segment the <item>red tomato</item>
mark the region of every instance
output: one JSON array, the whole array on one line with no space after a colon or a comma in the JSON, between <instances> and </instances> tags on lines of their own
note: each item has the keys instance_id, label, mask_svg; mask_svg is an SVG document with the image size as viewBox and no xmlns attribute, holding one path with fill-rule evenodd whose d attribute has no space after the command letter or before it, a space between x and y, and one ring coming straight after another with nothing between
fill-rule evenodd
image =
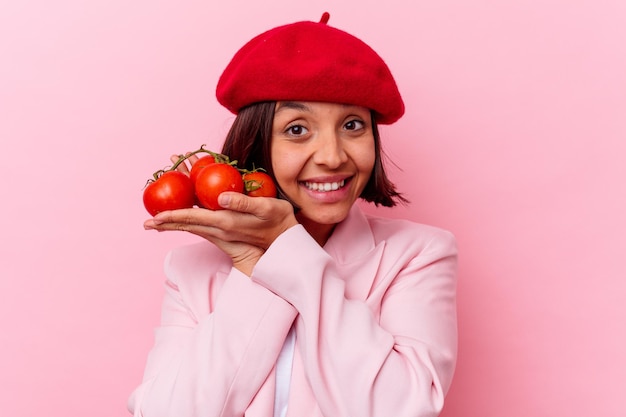
<instances>
[{"instance_id":1,"label":"red tomato","mask_svg":"<svg viewBox=\"0 0 626 417\"><path fill-rule=\"evenodd\" d=\"M277 197L277 189L271 177L267 173L260 171L254 171L249 173L244 174L243 178L245 185L246 194L253 197Z\"/></svg>"},{"instance_id":2,"label":"red tomato","mask_svg":"<svg viewBox=\"0 0 626 417\"><path fill-rule=\"evenodd\" d=\"M143 203L148 212L153 216L160 212L170 210L189 208L193 207L195 201L193 185L189 177L181 172L177 171L166 171L156 180L148 184L143 193Z\"/></svg>"},{"instance_id":3,"label":"red tomato","mask_svg":"<svg viewBox=\"0 0 626 417\"><path fill-rule=\"evenodd\" d=\"M207 155L198 159L192 166L190 172L190 177L193 184L195 184L198 174L202 168L208 165L215 163L215 158L211 155Z\"/></svg>"},{"instance_id":4,"label":"red tomato","mask_svg":"<svg viewBox=\"0 0 626 417\"><path fill-rule=\"evenodd\" d=\"M197 176L195 184L195 191L199 204L203 207L213 210L219 210L223 208L217 203L218 195L225 191L233 191L243 193L244 185L240 172L234 167L228 164L222 163L216 163L208 165L201 169Z\"/></svg>"}]
</instances>

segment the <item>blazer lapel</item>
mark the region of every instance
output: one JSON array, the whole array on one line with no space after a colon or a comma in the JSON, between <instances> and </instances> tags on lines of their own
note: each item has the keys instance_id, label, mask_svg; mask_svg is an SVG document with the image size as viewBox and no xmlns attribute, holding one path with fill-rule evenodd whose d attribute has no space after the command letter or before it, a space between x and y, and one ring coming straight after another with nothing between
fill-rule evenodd
<instances>
[{"instance_id":1,"label":"blazer lapel","mask_svg":"<svg viewBox=\"0 0 626 417\"><path fill-rule=\"evenodd\" d=\"M377 275L385 245L384 241L376 244L368 220L358 206L354 205L346 219L337 226L324 248L337 261L337 267L346 284L346 298L366 300L370 292L375 279Z\"/></svg>"}]
</instances>

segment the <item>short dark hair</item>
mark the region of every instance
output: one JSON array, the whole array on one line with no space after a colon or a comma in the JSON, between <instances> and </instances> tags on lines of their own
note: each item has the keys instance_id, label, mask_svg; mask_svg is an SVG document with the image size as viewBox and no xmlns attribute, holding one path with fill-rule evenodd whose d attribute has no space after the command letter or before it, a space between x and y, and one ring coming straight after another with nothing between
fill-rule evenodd
<instances>
[{"instance_id":1,"label":"short dark hair","mask_svg":"<svg viewBox=\"0 0 626 417\"><path fill-rule=\"evenodd\" d=\"M274 114L276 101L256 103L242 108L238 113L227 135L222 149L222 153L229 156L231 160L236 160L239 168L250 170L257 168L263 168L274 179L270 149ZM371 111L372 127L375 145L375 160L372 173L360 197L366 201L372 202L377 206L393 207L399 202L405 203L409 202L396 189L394 184L390 181L385 172L383 161L383 153L380 142L380 136L374 113ZM282 198L288 199L279 188L279 193Z\"/></svg>"}]
</instances>

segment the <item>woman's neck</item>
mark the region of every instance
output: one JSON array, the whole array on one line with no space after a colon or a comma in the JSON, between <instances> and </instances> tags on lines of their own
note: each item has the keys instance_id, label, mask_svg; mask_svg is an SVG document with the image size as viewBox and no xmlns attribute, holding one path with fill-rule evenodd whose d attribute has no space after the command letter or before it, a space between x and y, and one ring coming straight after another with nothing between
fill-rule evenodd
<instances>
[{"instance_id":1,"label":"woman's neck","mask_svg":"<svg viewBox=\"0 0 626 417\"><path fill-rule=\"evenodd\" d=\"M309 220L305 218L296 216L298 220L309 234L310 234L319 245L323 247L332 234L336 225L337 224L320 224Z\"/></svg>"}]
</instances>

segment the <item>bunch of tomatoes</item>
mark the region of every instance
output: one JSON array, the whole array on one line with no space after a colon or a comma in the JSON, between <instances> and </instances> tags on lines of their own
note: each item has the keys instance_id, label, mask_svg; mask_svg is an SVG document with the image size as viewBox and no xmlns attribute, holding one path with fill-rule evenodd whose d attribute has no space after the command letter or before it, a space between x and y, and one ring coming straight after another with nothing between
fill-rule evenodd
<instances>
[{"instance_id":1,"label":"bunch of tomatoes","mask_svg":"<svg viewBox=\"0 0 626 417\"><path fill-rule=\"evenodd\" d=\"M153 216L162 211L190 208L196 206L213 210L218 210L222 209L217 200L221 192L230 191L244 193L253 197L277 197L277 189L271 177L260 168L251 171L238 169L235 161L230 161L228 156L209 151L202 146L198 150L181 156L171 168L155 172L145 188L143 194L143 202L147 211ZM199 158L191 167L188 175L180 171L176 168L191 156L200 153L208 154Z\"/></svg>"}]
</instances>

